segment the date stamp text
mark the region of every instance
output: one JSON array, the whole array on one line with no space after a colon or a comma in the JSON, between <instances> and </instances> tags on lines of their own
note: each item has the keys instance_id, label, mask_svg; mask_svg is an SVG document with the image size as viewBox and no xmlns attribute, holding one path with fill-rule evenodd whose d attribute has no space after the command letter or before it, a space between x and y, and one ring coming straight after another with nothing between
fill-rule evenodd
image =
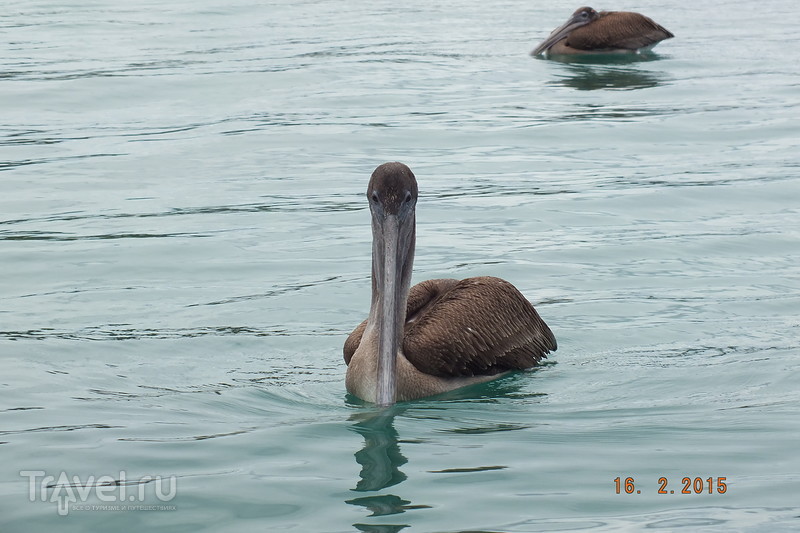
<instances>
[{"instance_id":1,"label":"date stamp text","mask_svg":"<svg viewBox=\"0 0 800 533\"><path fill-rule=\"evenodd\" d=\"M670 480L666 477L658 477L655 489L657 494L725 494L727 491L727 477L709 477L705 478L697 476L693 477L686 476L681 479L679 486L670 485ZM633 477L630 476L623 478L620 476L614 478L615 494L641 494L642 490Z\"/></svg>"}]
</instances>

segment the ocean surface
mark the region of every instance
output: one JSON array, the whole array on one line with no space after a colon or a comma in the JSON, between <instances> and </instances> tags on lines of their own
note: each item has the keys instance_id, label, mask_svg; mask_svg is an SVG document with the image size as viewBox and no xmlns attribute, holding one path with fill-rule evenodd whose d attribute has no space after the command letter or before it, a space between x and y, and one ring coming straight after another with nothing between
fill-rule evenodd
<instances>
[{"instance_id":1,"label":"ocean surface","mask_svg":"<svg viewBox=\"0 0 800 533\"><path fill-rule=\"evenodd\" d=\"M628 2L593 7L644 12L676 34L645 58L568 62L532 58L528 53L579 5L564 2L478 1L60 1L35 0L0 4L0 124L0 531L320 532L758 531L800 531L800 75L794 51L800 46L792 1ZM365 188L375 166L394 159L410 165L420 184L414 282L440 277L499 276L511 281L530 299L557 336L559 347L540 368L446 395L378 410L345 394L342 344L369 307L371 235Z\"/></svg>"}]
</instances>

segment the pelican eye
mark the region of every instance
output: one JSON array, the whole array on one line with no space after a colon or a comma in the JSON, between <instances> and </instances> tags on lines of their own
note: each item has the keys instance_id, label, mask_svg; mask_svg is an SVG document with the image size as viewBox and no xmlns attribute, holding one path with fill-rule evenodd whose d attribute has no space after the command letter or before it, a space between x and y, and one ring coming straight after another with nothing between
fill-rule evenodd
<instances>
[{"instance_id":1,"label":"pelican eye","mask_svg":"<svg viewBox=\"0 0 800 533\"><path fill-rule=\"evenodd\" d=\"M408 191L406 191L404 202L406 203L410 203L412 200L412 194Z\"/></svg>"},{"instance_id":2,"label":"pelican eye","mask_svg":"<svg viewBox=\"0 0 800 533\"><path fill-rule=\"evenodd\" d=\"M378 203L379 201L379 196L377 192L378 191L373 191L371 195L371 198L373 202Z\"/></svg>"}]
</instances>

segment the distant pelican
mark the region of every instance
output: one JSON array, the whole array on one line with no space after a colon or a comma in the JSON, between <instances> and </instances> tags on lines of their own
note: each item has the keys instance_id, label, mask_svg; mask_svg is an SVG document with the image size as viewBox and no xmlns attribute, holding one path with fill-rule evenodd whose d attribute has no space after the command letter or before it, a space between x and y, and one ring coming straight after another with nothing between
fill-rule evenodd
<instances>
[{"instance_id":1,"label":"distant pelican","mask_svg":"<svg viewBox=\"0 0 800 533\"><path fill-rule=\"evenodd\" d=\"M535 56L545 53L549 55L608 53L629 53L649 50L662 40L674 37L672 33L649 18L638 13L619 11L596 11L590 7L582 7L575 11L567 22L553 31L531 54Z\"/></svg>"},{"instance_id":2,"label":"distant pelican","mask_svg":"<svg viewBox=\"0 0 800 533\"><path fill-rule=\"evenodd\" d=\"M508 371L533 367L557 346L554 335L523 295L509 282L493 277L475 277L462 280L448 279L429 280L410 287L415 245L415 208L418 195L418 186L414 175L405 164L394 162L381 165L372 173L367 192L372 219L372 295L369 317L350 334L344 345L344 359L347 364L346 387L350 393L381 406L432 395L496 378Z\"/></svg>"}]
</instances>

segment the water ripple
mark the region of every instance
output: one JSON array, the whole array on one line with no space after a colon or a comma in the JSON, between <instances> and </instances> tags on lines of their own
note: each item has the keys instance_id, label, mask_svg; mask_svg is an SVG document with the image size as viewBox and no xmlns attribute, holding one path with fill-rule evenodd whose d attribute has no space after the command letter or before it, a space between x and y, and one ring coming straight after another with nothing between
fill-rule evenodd
<instances>
[{"instance_id":1,"label":"water ripple","mask_svg":"<svg viewBox=\"0 0 800 533\"><path fill-rule=\"evenodd\" d=\"M22 232L0 231L0 241L60 241L64 242L73 241L107 240L128 239L173 238L178 237L208 237L208 234L198 233L123 233L92 235L81 235L79 236L62 233L35 231Z\"/></svg>"},{"instance_id":2,"label":"water ripple","mask_svg":"<svg viewBox=\"0 0 800 533\"><path fill-rule=\"evenodd\" d=\"M82 424L80 425L63 425L39 427L17 430L6 430L0 431L0 435L7 435L27 433L46 432L65 432L78 431L88 429L105 429L124 428L125 426L102 424Z\"/></svg>"},{"instance_id":3,"label":"water ripple","mask_svg":"<svg viewBox=\"0 0 800 533\"><path fill-rule=\"evenodd\" d=\"M22 331L0 331L0 338L15 341L29 339L43 340L50 339L57 339L77 341L123 341L143 339L175 339L213 336L217 337L232 336L270 337L281 336L306 335L342 335L343 331L314 327L301 328L285 326L278 326L259 328L248 326L214 326L194 328L152 329L142 329L127 327L123 325L110 325L108 326L93 326L70 331L51 328L34 329Z\"/></svg>"}]
</instances>

